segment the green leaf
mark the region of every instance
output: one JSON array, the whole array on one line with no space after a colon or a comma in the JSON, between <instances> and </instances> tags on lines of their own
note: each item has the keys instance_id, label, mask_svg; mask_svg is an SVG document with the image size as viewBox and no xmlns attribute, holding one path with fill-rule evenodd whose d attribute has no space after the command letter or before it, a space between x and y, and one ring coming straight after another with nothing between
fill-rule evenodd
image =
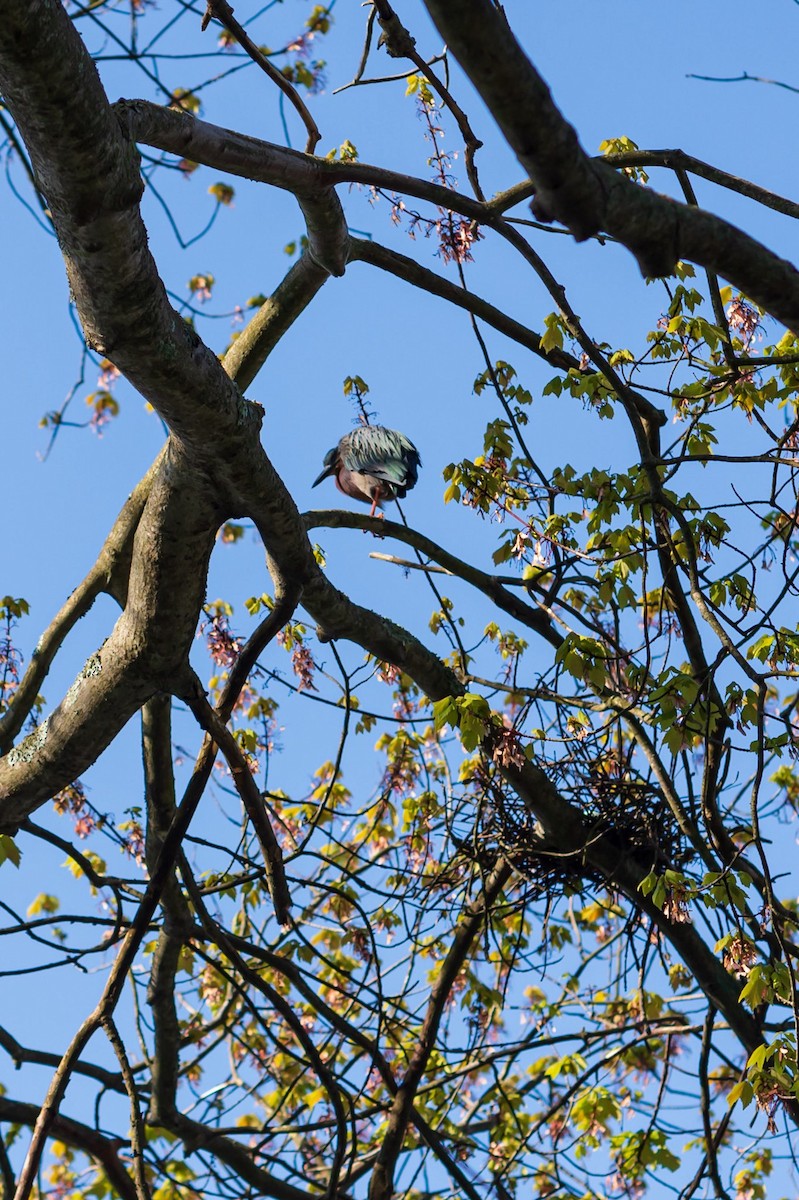
<instances>
[{"instance_id":1,"label":"green leaf","mask_svg":"<svg viewBox=\"0 0 799 1200\"><path fill-rule=\"evenodd\" d=\"M454 697L450 696L438 701L434 702L433 706L434 728L438 731L446 725L456 728L458 723L458 707Z\"/></svg>"},{"instance_id":2,"label":"green leaf","mask_svg":"<svg viewBox=\"0 0 799 1200\"><path fill-rule=\"evenodd\" d=\"M740 1099L743 1108L747 1108L751 1103L754 1098L754 1088L750 1081L746 1080L741 1080L732 1087L727 1097L728 1106L731 1107Z\"/></svg>"},{"instance_id":3,"label":"green leaf","mask_svg":"<svg viewBox=\"0 0 799 1200\"><path fill-rule=\"evenodd\" d=\"M21 852L11 836L4 834L0 834L0 865L7 861L11 862L14 866L18 868L21 860Z\"/></svg>"}]
</instances>

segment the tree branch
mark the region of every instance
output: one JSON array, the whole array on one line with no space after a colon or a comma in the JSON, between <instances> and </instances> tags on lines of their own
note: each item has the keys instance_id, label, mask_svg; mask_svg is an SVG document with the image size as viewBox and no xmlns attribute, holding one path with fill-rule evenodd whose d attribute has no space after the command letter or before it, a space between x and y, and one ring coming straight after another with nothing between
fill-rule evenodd
<instances>
[{"instance_id":1,"label":"tree branch","mask_svg":"<svg viewBox=\"0 0 799 1200\"><path fill-rule=\"evenodd\" d=\"M48 201L66 265L69 282L88 344L115 364L201 460L212 462L226 438L241 439L243 429L258 430L260 411L245 402L215 356L171 306L148 247L146 231L138 208L142 190L138 156L110 107L92 61L59 0L33 0L23 8L4 0L0 4L0 89L30 153L38 184Z\"/></svg>"},{"instance_id":2,"label":"tree branch","mask_svg":"<svg viewBox=\"0 0 799 1200\"><path fill-rule=\"evenodd\" d=\"M102 1023L118 1061L130 1103L131 1123L131 1145L136 1192L138 1200L151 1200L151 1191L147 1178L143 1156L146 1143L144 1125L138 1102L138 1090L132 1073L123 1042L110 1015Z\"/></svg>"},{"instance_id":3,"label":"tree branch","mask_svg":"<svg viewBox=\"0 0 799 1200\"><path fill-rule=\"evenodd\" d=\"M116 1139L108 1138L89 1126L70 1118L58 1115L54 1119L51 1126L51 1134L69 1146L86 1154L99 1164L109 1183L123 1200L139 1200L134 1183L120 1162L118 1156L121 1143ZM34 1127L40 1111L38 1104L14 1100L5 1095L0 1095L0 1120L27 1127Z\"/></svg>"},{"instance_id":4,"label":"tree branch","mask_svg":"<svg viewBox=\"0 0 799 1200\"><path fill-rule=\"evenodd\" d=\"M392 1104L382 1144L369 1186L369 1200L390 1200L394 1193L394 1174L415 1098L425 1067L434 1048L439 1026L454 982L494 902L511 876L513 868L502 860L485 881L478 898L468 904L458 920L450 948L437 973L436 982L431 990L426 1012L410 1062Z\"/></svg>"},{"instance_id":5,"label":"tree branch","mask_svg":"<svg viewBox=\"0 0 799 1200\"><path fill-rule=\"evenodd\" d=\"M329 277L329 272L307 253L303 253L272 294L261 306L253 318L233 342L223 361L224 368L243 390L247 390L263 366L267 358L285 332L290 328L315 296Z\"/></svg>"},{"instance_id":6,"label":"tree branch","mask_svg":"<svg viewBox=\"0 0 799 1200\"><path fill-rule=\"evenodd\" d=\"M444 0L425 0L426 7L443 38L491 111L514 153L536 187L534 214L541 220L562 222L579 241L604 230L633 252L645 276L670 275L679 259L694 261L727 279L794 332L799 332L799 271L727 221L642 188L619 174L608 163L595 160L584 153L574 130L557 109L549 89L513 35L501 10L490 0L464 0L455 7Z\"/></svg>"},{"instance_id":7,"label":"tree branch","mask_svg":"<svg viewBox=\"0 0 799 1200\"><path fill-rule=\"evenodd\" d=\"M189 707L200 725L219 747L228 763L236 789L241 799L259 843L264 860L267 883L278 923L284 928L290 925L291 898L286 880L282 853L267 814L263 796L255 784L249 764L237 740L207 701L198 679L194 693L187 697Z\"/></svg>"},{"instance_id":8,"label":"tree branch","mask_svg":"<svg viewBox=\"0 0 799 1200\"><path fill-rule=\"evenodd\" d=\"M130 138L173 154L237 175L270 183L294 195L305 219L310 253L313 259L330 274L342 275L345 267L348 233L341 203L332 185L325 177L326 160L319 160L279 145L270 143L201 121L191 115L141 100L122 100L112 107Z\"/></svg>"},{"instance_id":9,"label":"tree branch","mask_svg":"<svg viewBox=\"0 0 799 1200\"><path fill-rule=\"evenodd\" d=\"M722 170L678 149L661 150L638 150L617 152L604 156L604 160L615 167L663 167L676 171L683 170L751 199L764 206L791 217L799 218L799 203L772 192L754 183Z\"/></svg>"},{"instance_id":10,"label":"tree branch","mask_svg":"<svg viewBox=\"0 0 799 1200\"><path fill-rule=\"evenodd\" d=\"M573 356L559 349L543 350L540 335L515 320L493 305L410 258L371 240L351 238L350 260L364 262L377 267L433 295L438 296L482 319L496 330L527 348L559 370L579 369L579 361Z\"/></svg>"},{"instance_id":11,"label":"tree branch","mask_svg":"<svg viewBox=\"0 0 799 1200\"><path fill-rule=\"evenodd\" d=\"M306 153L312 154L321 137L320 133L312 116L297 91L281 72L275 68L249 36L246 31L233 15L233 9L227 0L206 0L206 12L202 21L202 30L206 29L212 17L216 17L222 26L230 31L249 56L268 76L287 97L301 117L307 133Z\"/></svg>"},{"instance_id":12,"label":"tree branch","mask_svg":"<svg viewBox=\"0 0 799 1200\"><path fill-rule=\"evenodd\" d=\"M201 769L196 765L175 815L161 843L156 862L135 917L117 955L96 1008L83 1022L59 1063L41 1108L37 1108L34 1132L18 1183L15 1200L27 1200L36 1178L44 1146L55 1125L60 1119L58 1109L71 1076L76 1070L82 1050L107 1017L113 1014L129 971L171 876L180 847L202 796L207 781Z\"/></svg>"},{"instance_id":13,"label":"tree branch","mask_svg":"<svg viewBox=\"0 0 799 1200\"><path fill-rule=\"evenodd\" d=\"M476 196L481 202L485 199L480 184L475 162L476 151L484 145L475 135L465 114L438 75L416 49L415 40L405 28L387 0L372 0L382 32L380 42L392 58L407 57L423 75L452 114L464 139L465 149L464 157L468 177Z\"/></svg>"},{"instance_id":14,"label":"tree branch","mask_svg":"<svg viewBox=\"0 0 799 1200\"><path fill-rule=\"evenodd\" d=\"M0 718L0 755L7 753L31 709L41 686L65 638L78 621L88 612L98 595L105 591L111 593L124 606L127 589L127 574L129 570L133 537L160 459L155 462L124 505L95 563L79 587L75 589L39 640L26 671L4 714Z\"/></svg>"},{"instance_id":15,"label":"tree branch","mask_svg":"<svg viewBox=\"0 0 799 1200\"><path fill-rule=\"evenodd\" d=\"M556 649L563 643L563 636L556 631L546 613L525 603L522 599L506 589L498 580L445 550L423 534L409 527L386 519L344 510L316 510L304 514L303 518L308 529L323 527L361 529L395 539L413 547L437 563L445 570L475 587L501 609L529 628L533 629Z\"/></svg>"},{"instance_id":16,"label":"tree branch","mask_svg":"<svg viewBox=\"0 0 799 1200\"><path fill-rule=\"evenodd\" d=\"M24 1063L29 1063L56 1068L60 1061L60 1056L56 1054L24 1047L4 1028L0 1026L0 1045L8 1054L17 1069ZM123 1094L125 1090L124 1082L120 1074L81 1060L75 1065L74 1073L96 1080L106 1089Z\"/></svg>"},{"instance_id":17,"label":"tree branch","mask_svg":"<svg viewBox=\"0 0 799 1200\"><path fill-rule=\"evenodd\" d=\"M12 830L41 803L85 771L150 695L159 690L169 691L174 678L180 673L195 632L197 618L204 596L206 571L219 518L203 477L189 467L172 443L162 458L135 535L127 604L109 637L86 664L62 702L39 727L0 760L0 829Z\"/></svg>"}]
</instances>

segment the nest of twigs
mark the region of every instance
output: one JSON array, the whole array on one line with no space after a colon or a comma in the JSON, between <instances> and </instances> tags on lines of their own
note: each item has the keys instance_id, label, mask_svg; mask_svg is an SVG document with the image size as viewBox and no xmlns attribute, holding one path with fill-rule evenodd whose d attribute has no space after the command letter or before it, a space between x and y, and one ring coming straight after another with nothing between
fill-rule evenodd
<instances>
[{"instance_id":1,"label":"nest of twigs","mask_svg":"<svg viewBox=\"0 0 799 1200\"><path fill-rule=\"evenodd\" d=\"M541 827L522 799L498 779L493 779L488 787L481 822L481 834L487 843L498 848L527 880L536 894L552 896L556 893L582 891L586 883L607 884L607 878L591 864L590 845L600 839L616 848L620 859L633 857L645 871L661 871L684 860L685 844L675 818L658 789L645 781L633 778L616 778L591 772L576 772L574 762L547 764L545 769L563 797L577 809L585 833L583 844L576 849L561 850L548 839L542 838Z\"/></svg>"}]
</instances>

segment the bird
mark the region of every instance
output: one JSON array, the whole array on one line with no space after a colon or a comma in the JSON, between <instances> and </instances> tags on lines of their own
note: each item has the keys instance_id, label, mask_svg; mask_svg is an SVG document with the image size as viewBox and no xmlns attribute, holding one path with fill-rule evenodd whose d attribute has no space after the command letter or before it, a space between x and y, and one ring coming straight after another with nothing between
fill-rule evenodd
<instances>
[{"instance_id":1,"label":"bird","mask_svg":"<svg viewBox=\"0 0 799 1200\"><path fill-rule=\"evenodd\" d=\"M346 433L332 449L325 455L323 469L312 486L316 486L329 476L333 476L339 490L344 494L371 504L370 516L374 516L377 507L382 507L382 501L403 498L416 483L421 462L419 452L410 440L401 433L384 427L364 425Z\"/></svg>"}]
</instances>

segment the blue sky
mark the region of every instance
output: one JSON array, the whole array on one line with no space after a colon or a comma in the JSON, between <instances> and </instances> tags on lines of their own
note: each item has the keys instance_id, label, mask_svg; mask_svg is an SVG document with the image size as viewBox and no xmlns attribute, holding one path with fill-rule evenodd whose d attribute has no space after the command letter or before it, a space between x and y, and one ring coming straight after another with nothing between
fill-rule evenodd
<instances>
[{"instance_id":1,"label":"blue sky","mask_svg":"<svg viewBox=\"0 0 799 1200\"><path fill-rule=\"evenodd\" d=\"M792 0L766 0L757 10L742 2L652 4L507 0L508 16L587 150L595 152L603 138L626 135L645 148L679 148L785 195L796 195L795 134L799 97L771 85L701 83L688 75L759 75L799 85L794 58L799 12ZM471 387L482 366L465 314L426 300L408 286L355 263L343 279L330 281L276 350L248 394L265 406L264 443L301 509L346 504L330 483L310 491L325 452L350 425L353 413L341 390L346 375L362 375L381 421L410 435L425 463L418 487L404 504L407 519L445 546L489 566L495 529L477 527L471 513L441 503L443 466L480 450L486 409ZM130 389L120 385L121 414L98 439L91 431L63 428L46 462L39 461L49 436L36 426L43 413L60 405L77 376L82 347L69 318L67 288L58 248L6 188L0 191L0 250L5 273L3 445L11 519L6 522L0 593L28 598L32 612L18 633L25 654L91 564L119 508L162 444L161 424ZM205 240L181 250L158 203L147 195L143 204L152 247L168 287L185 297L188 277L208 270L217 280L207 313L228 313L252 295L271 291L290 264L282 248L301 234L300 212L287 194L234 180L235 206L221 212ZM360 52L364 10L349 0L337 0L334 30L317 51L328 59L327 90L312 101L325 152L349 138L364 161L428 176L419 122L401 84L331 94L351 77ZM535 244L567 286L570 299L594 339L634 345L665 304L643 281L631 257L618 247L577 246L567 237L543 234ZM535 396L530 433L544 464L606 465L623 451L624 430L584 413L576 402L539 396L552 371L492 331L487 339L492 357L510 360ZM332 575L358 600L423 628L433 602L419 580L367 557L375 545L360 533L319 531ZM275 784L302 794L316 765L334 751L339 723L316 706L286 705ZM537 280L485 241L466 273L470 287L539 329L554 306ZM203 117L268 139L281 140L279 109L269 85L250 68L207 92ZM207 594L235 604L234 626L247 631L243 601L268 587L261 551L249 533L241 545L216 551ZM136 722L86 778L98 807L119 812L142 799ZM795 262L798 234L787 219L697 181L700 203L720 211ZM432 246L391 226L387 201L371 206L361 193L341 191L350 225L446 273ZM55 702L115 620L114 605L104 599L70 636L65 655L44 688L48 702ZM206 188L221 176L203 168L192 179L157 177L186 237L202 227L213 206ZM488 194L519 180L522 173L460 82L455 90L487 144L477 159ZM260 19L253 36L274 46L297 29L306 6L289 0ZM18 888L21 908L43 887L34 867L54 868L58 858L26 844L29 855L19 876L3 871L3 885ZM111 63L105 68L110 95L159 97L144 79ZM440 40L414 2L401 9L424 54L438 49ZM205 77L205 62L163 67L170 86L189 86ZM51 999L20 983L27 1007L19 1029L34 1028ZM223 350L233 326L226 318L198 321L198 330L216 350ZM89 364L68 415L85 421L84 395L94 390L97 368ZM368 760L346 765L365 789L375 785L382 766ZM181 21L173 49L208 47ZM446 148L459 149L454 123L444 117ZM257 5L240 1L236 16L245 23ZM392 71L396 65L372 52L376 71ZM653 186L674 191L666 175L652 172ZM30 194L14 163L10 175L25 196ZM96 991L96 981L87 980L81 1003ZM452 168L466 191L461 159ZM295 147L303 143L289 116ZM63 890L60 873L47 890ZM289 670L277 651L273 662Z\"/></svg>"}]
</instances>

